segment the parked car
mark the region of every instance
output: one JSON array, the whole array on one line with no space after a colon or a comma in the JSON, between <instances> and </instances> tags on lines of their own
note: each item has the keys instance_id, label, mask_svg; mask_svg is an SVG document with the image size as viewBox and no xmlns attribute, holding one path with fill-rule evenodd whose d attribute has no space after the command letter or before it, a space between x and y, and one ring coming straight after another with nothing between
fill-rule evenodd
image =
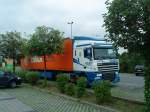
<instances>
[{"instance_id":1,"label":"parked car","mask_svg":"<svg viewBox=\"0 0 150 112\"><path fill-rule=\"evenodd\" d=\"M21 85L21 81L22 82L20 77L19 77L12 73L8 72L0 71L0 86L5 86L9 87L14 88L18 85Z\"/></svg>"},{"instance_id":2,"label":"parked car","mask_svg":"<svg viewBox=\"0 0 150 112\"><path fill-rule=\"evenodd\" d=\"M144 65L136 65L135 68L135 75L138 76L143 76L144 74Z\"/></svg>"}]
</instances>

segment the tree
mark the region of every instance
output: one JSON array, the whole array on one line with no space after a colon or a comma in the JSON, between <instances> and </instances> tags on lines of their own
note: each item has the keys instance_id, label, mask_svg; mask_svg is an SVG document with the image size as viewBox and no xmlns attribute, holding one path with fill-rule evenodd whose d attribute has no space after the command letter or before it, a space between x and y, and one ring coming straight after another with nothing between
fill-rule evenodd
<instances>
[{"instance_id":1,"label":"tree","mask_svg":"<svg viewBox=\"0 0 150 112\"><path fill-rule=\"evenodd\" d=\"M15 64L16 58L21 52L21 48L20 50L23 41L21 36L20 32L19 32L13 31L15 32L7 32L4 34L0 34L0 51L4 56L5 57L12 58L13 60L13 72L15 72Z\"/></svg>"},{"instance_id":2,"label":"tree","mask_svg":"<svg viewBox=\"0 0 150 112\"><path fill-rule=\"evenodd\" d=\"M138 53L132 53L126 52L128 53L125 52L123 53L120 55L119 54L120 67L120 71L124 73L133 73L136 65L141 64L143 65L144 64L144 60L142 56Z\"/></svg>"},{"instance_id":3,"label":"tree","mask_svg":"<svg viewBox=\"0 0 150 112\"><path fill-rule=\"evenodd\" d=\"M29 47L28 49L29 45L28 47L28 41L30 40L23 38L22 44L20 50L21 48L21 55L22 57L27 56L29 56L29 50L28 52Z\"/></svg>"},{"instance_id":4,"label":"tree","mask_svg":"<svg viewBox=\"0 0 150 112\"><path fill-rule=\"evenodd\" d=\"M125 48L129 50L129 52L133 52L140 53L144 57L146 65L149 68L148 66L150 66L150 33L150 0L114 0L111 2L108 0L106 3L108 12L104 14L104 26L106 30L107 34L106 35L110 40L114 42L116 46L124 47ZM146 107L147 105L146 111L149 112L150 110L150 74L146 73L145 78L145 91Z\"/></svg>"},{"instance_id":5,"label":"tree","mask_svg":"<svg viewBox=\"0 0 150 112\"><path fill-rule=\"evenodd\" d=\"M62 52L63 44L63 33L59 31L49 27L44 26L40 26L36 28L35 32L31 35L31 39L28 42L28 50L32 56L44 56L44 72L46 69L46 55L50 55L54 53L56 53L54 54L60 53Z\"/></svg>"},{"instance_id":6,"label":"tree","mask_svg":"<svg viewBox=\"0 0 150 112\"><path fill-rule=\"evenodd\" d=\"M150 49L148 49L150 46L150 36L149 38L150 30L150 0L114 0L111 2L107 1L106 3L108 12L104 14L104 26L106 30L107 34L106 36L108 36L111 41L112 41L118 46L126 48L130 51L142 52L141 53L142 55L143 53L145 57L150 63L150 58L149 53L146 52L149 51L150 51Z\"/></svg>"}]
</instances>

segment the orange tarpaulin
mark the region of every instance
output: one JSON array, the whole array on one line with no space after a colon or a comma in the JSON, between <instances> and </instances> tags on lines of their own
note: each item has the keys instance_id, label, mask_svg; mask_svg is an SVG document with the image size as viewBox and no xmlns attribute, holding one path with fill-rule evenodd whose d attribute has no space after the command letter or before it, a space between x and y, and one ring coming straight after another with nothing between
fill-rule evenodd
<instances>
[{"instance_id":1,"label":"orange tarpaulin","mask_svg":"<svg viewBox=\"0 0 150 112\"><path fill-rule=\"evenodd\" d=\"M46 57L46 70L53 70L68 71L72 71L73 69L73 45L72 40L68 38L69 39L65 39L64 42L64 46L63 53L61 54L54 54L47 56ZM21 59L21 66L23 69L38 70L44 70L44 61L43 56L35 56L33 57Z\"/></svg>"}]
</instances>

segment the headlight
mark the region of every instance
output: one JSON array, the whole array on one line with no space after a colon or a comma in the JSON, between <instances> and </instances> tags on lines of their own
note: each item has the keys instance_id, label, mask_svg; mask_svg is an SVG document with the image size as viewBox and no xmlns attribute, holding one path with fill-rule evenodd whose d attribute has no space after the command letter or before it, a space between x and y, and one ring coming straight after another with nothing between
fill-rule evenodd
<instances>
[{"instance_id":1,"label":"headlight","mask_svg":"<svg viewBox=\"0 0 150 112\"><path fill-rule=\"evenodd\" d=\"M18 77L16 78L19 80L22 78Z\"/></svg>"},{"instance_id":2,"label":"headlight","mask_svg":"<svg viewBox=\"0 0 150 112\"><path fill-rule=\"evenodd\" d=\"M101 74L97 74L97 77L101 77L103 75Z\"/></svg>"},{"instance_id":3,"label":"headlight","mask_svg":"<svg viewBox=\"0 0 150 112\"><path fill-rule=\"evenodd\" d=\"M114 73L117 75L120 73L116 72Z\"/></svg>"}]
</instances>

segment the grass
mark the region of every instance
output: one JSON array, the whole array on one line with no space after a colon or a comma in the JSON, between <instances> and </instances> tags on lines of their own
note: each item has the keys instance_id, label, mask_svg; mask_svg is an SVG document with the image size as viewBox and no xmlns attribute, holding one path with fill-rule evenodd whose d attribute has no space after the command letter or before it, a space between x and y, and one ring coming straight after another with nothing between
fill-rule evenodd
<instances>
[{"instance_id":1,"label":"grass","mask_svg":"<svg viewBox=\"0 0 150 112\"><path fill-rule=\"evenodd\" d=\"M113 99L113 104L110 104L109 106L116 109L121 111L122 112L144 112L144 105L138 104L133 103L129 102L116 99Z\"/></svg>"},{"instance_id":2,"label":"grass","mask_svg":"<svg viewBox=\"0 0 150 112\"><path fill-rule=\"evenodd\" d=\"M131 102L119 99L113 98L112 97L112 101L108 103L102 104L102 105L115 109L120 111L121 112L144 112L144 108L145 106L141 104L138 104ZM93 94L89 93L91 94L87 93L83 98L80 99L83 100L94 103L96 102L96 100Z\"/></svg>"}]
</instances>

